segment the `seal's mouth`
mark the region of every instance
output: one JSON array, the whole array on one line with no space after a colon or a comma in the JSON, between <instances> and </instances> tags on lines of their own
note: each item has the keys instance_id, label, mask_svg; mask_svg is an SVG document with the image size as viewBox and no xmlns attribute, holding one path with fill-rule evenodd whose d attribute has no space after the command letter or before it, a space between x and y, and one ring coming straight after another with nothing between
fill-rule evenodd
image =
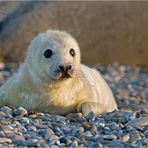
<instances>
[{"instance_id":1,"label":"seal's mouth","mask_svg":"<svg viewBox=\"0 0 148 148\"><path fill-rule=\"evenodd\" d=\"M63 73L60 78L63 79L72 78L72 76L71 75L67 73Z\"/></svg>"}]
</instances>

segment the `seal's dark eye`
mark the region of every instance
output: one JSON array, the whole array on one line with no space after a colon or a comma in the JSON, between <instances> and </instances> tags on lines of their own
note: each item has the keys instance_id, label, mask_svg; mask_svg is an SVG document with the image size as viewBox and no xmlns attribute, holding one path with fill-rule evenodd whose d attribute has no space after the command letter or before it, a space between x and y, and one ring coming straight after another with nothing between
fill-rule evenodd
<instances>
[{"instance_id":1,"label":"seal's dark eye","mask_svg":"<svg viewBox=\"0 0 148 148\"><path fill-rule=\"evenodd\" d=\"M47 49L44 53L45 58L50 58L51 57L53 53L51 49Z\"/></svg>"},{"instance_id":2,"label":"seal's dark eye","mask_svg":"<svg viewBox=\"0 0 148 148\"><path fill-rule=\"evenodd\" d=\"M75 54L75 51L72 47L70 50L71 57L72 55L74 58Z\"/></svg>"}]
</instances>

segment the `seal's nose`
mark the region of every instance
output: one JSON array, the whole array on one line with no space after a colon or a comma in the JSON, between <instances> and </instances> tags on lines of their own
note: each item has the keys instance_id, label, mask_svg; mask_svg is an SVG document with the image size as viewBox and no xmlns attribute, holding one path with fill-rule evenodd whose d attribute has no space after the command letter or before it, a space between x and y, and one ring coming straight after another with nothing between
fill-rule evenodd
<instances>
[{"instance_id":1,"label":"seal's nose","mask_svg":"<svg viewBox=\"0 0 148 148\"><path fill-rule=\"evenodd\" d=\"M72 65L61 65L60 64L59 69L62 73L66 73L70 70L72 69Z\"/></svg>"}]
</instances>

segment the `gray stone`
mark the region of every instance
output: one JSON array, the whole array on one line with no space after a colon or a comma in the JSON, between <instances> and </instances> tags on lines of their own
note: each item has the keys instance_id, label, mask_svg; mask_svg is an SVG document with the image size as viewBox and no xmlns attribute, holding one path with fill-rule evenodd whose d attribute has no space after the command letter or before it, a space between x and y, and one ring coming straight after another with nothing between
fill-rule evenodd
<instances>
[{"instance_id":1,"label":"gray stone","mask_svg":"<svg viewBox=\"0 0 148 148\"><path fill-rule=\"evenodd\" d=\"M16 135L13 137L13 144L20 145L25 145L25 140L24 136Z\"/></svg>"},{"instance_id":2,"label":"gray stone","mask_svg":"<svg viewBox=\"0 0 148 148\"><path fill-rule=\"evenodd\" d=\"M37 131L37 128L35 126L29 125L28 127L27 125L27 130L30 131Z\"/></svg>"},{"instance_id":3,"label":"gray stone","mask_svg":"<svg viewBox=\"0 0 148 148\"><path fill-rule=\"evenodd\" d=\"M14 116L22 115L22 116L27 114L27 110L25 108L21 107L20 107L16 109L15 109L13 113Z\"/></svg>"},{"instance_id":4,"label":"gray stone","mask_svg":"<svg viewBox=\"0 0 148 148\"><path fill-rule=\"evenodd\" d=\"M47 137L53 135L54 135L54 133L52 129L46 128L48 129L40 129L37 131L38 133L39 134L43 137Z\"/></svg>"},{"instance_id":5,"label":"gray stone","mask_svg":"<svg viewBox=\"0 0 148 148\"><path fill-rule=\"evenodd\" d=\"M60 143L58 136L54 135L52 135L47 138L48 144L50 144L51 145Z\"/></svg>"}]
</instances>

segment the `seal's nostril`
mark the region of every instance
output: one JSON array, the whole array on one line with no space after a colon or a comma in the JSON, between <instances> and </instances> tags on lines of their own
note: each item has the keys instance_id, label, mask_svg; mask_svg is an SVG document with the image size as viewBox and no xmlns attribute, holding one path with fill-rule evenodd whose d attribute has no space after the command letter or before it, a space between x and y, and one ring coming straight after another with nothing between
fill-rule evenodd
<instances>
[{"instance_id":1,"label":"seal's nostril","mask_svg":"<svg viewBox=\"0 0 148 148\"><path fill-rule=\"evenodd\" d=\"M60 65L59 68L61 71L62 72L66 71L65 70L64 66L62 65Z\"/></svg>"},{"instance_id":2,"label":"seal's nostril","mask_svg":"<svg viewBox=\"0 0 148 148\"><path fill-rule=\"evenodd\" d=\"M71 70L72 68L71 64L70 66L69 64L66 68L66 69Z\"/></svg>"}]
</instances>

